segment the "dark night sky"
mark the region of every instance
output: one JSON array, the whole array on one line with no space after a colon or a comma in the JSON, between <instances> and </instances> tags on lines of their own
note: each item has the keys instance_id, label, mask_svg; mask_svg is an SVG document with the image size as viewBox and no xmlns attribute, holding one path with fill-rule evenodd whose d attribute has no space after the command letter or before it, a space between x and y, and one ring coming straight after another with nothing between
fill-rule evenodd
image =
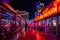
<instances>
[{"instance_id":1,"label":"dark night sky","mask_svg":"<svg viewBox=\"0 0 60 40\"><path fill-rule=\"evenodd\" d=\"M22 10L26 10L26 11L30 12L30 19L32 19L34 17L35 5L36 2L40 0L13 0L9 3L13 6L11 7L14 7L14 9ZM39 1L43 2L46 7L52 0L41 0Z\"/></svg>"}]
</instances>

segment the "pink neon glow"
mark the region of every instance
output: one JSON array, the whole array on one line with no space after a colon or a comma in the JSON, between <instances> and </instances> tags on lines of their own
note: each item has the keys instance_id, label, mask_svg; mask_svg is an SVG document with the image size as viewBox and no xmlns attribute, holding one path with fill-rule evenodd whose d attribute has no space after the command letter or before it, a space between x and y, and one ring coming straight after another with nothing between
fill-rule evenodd
<instances>
[{"instance_id":1,"label":"pink neon glow","mask_svg":"<svg viewBox=\"0 0 60 40\"><path fill-rule=\"evenodd\" d=\"M38 22L35 22L34 25L36 27L38 27Z\"/></svg>"}]
</instances>

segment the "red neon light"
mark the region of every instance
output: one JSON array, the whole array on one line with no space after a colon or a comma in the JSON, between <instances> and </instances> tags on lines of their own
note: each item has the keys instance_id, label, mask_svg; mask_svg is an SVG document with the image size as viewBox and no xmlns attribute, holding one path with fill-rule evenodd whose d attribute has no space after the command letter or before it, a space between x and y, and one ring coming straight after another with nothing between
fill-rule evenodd
<instances>
[{"instance_id":1,"label":"red neon light","mask_svg":"<svg viewBox=\"0 0 60 40\"><path fill-rule=\"evenodd\" d=\"M60 6L58 6L58 12L60 12Z\"/></svg>"},{"instance_id":2,"label":"red neon light","mask_svg":"<svg viewBox=\"0 0 60 40\"><path fill-rule=\"evenodd\" d=\"M60 12L60 2L58 5L58 12Z\"/></svg>"},{"instance_id":3,"label":"red neon light","mask_svg":"<svg viewBox=\"0 0 60 40\"><path fill-rule=\"evenodd\" d=\"M9 23L5 25L7 27L11 27L11 24Z\"/></svg>"},{"instance_id":4,"label":"red neon light","mask_svg":"<svg viewBox=\"0 0 60 40\"><path fill-rule=\"evenodd\" d=\"M36 21L41 20L45 18L56 14L57 12L57 6L56 6L52 8L45 13L41 16L37 16L35 19Z\"/></svg>"},{"instance_id":5,"label":"red neon light","mask_svg":"<svg viewBox=\"0 0 60 40\"><path fill-rule=\"evenodd\" d=\"M60 0L56 0L52 3L53 5L49 7L48 7L43 11L41 16L37 16L35 19L35 21L41 20L47 17L49 17L57 14L58 12L59 10L60 13L60 4L59 7L58 4L60 1ZM57 6L58 6L58 11L57 12ZM49 8L50 8L50 9L49 10Z\"/></svg>"},{"instance_id":6,"label":"red neon light","mask_svg":"<svg viewBox=\"0 0 60 40\"><path fill-rule=\"evenodd\" d=\"M44 40L41 34L36 30L36 40Z\"/></svg>"},{"instance_id":7,"label":"red neon light","mask_svg":"<svg viewBox=\"0 0 60 40\"><path fill-rule=\"evenodd\" d=\"M21 15L16 12L18 11L16 11L6 2L2 2L6 7L16 14L24 20L24 19Z\"/></svg>"},{"instance_id":8,"label":"red neon light","mask_svg":"<svg viewBox=\"0 0 60 40\"><path fill-rule=\"evenodd\" d=\"M15 13L18 13L6 2L2 2L5 6Z\"/></svg>"},{"instance_id":9,"label":"red neon light","mask_svg":"<svg viewBox=\"0 0 60 40\"><path fill-rule=\"evenodd\" d=\"M38 16L34 19L36 20L40 19L40 16Z\"/></svg>"},{"instance_id":10,"label":"red neon light","mask_svg":"<svg viewBox=\"0 0 60 40\"><path fill-rule=\"evenodd\" d=\"M44 15L49 16L50 16L57 13L57 6L56 6L52 8L43 15L46 16Z\"/></svg>"}]
</instances>

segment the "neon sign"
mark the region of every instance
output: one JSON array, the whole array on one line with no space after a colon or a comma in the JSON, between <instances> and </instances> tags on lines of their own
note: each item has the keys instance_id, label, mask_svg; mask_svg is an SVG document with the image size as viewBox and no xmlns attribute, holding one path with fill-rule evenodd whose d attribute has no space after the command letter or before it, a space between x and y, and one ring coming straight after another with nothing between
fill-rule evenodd
<instances>
[{"instance_id":1,"label":"neon sign","mask_svg":"<svg viewBox=\"0 0 60 40\"><path fill-rule=\"evenodd\" d=\"M54 7L49 10L44 14L42 15L46 16L50 16L57 13L57 6Z\"/></svg>"},{"instance_id":2,"label":"neon sign","mask_svg":"<svg viewBox=\"0 0 60 40\"><path fill-rule=\"evenodd\" d=\"M52 6L48 6L45 10L42 11L42 15L41 16L37 16L35 19L35 21L38 21L51 16L58 14L59 11L60 13L60 7L59 3L60 5L60 0L56 0L50 5Z\"/></svg>"}]
</instances>

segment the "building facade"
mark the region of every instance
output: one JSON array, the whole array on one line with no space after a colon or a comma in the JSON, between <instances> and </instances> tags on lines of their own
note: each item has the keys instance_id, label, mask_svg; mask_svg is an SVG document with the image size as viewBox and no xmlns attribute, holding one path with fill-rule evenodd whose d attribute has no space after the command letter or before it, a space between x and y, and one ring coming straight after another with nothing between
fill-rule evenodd
<instances>
[{"instance_id":1,"label":"building facade","mask_svg":"<svg viewBox=\"0 0 60 40\"><path fill-rule=\"evenodd\" d=\"M29 20L29 12L25 11L18 11L23 18L28 22Z\"/></svg>"}]
</instances>

